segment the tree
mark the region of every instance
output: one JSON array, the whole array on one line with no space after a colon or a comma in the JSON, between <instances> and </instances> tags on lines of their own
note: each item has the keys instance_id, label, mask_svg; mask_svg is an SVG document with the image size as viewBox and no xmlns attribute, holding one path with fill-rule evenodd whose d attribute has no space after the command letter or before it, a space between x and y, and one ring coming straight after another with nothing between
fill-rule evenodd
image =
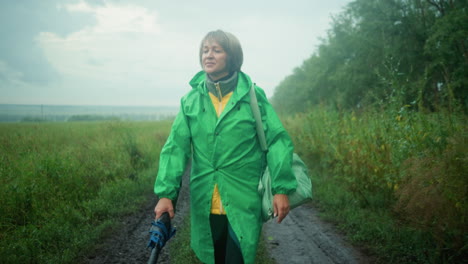
<instances>
[{"instance_id":1,"label":"tree","mask_svg":"<svg viewBox=\"0 0 468 264\"><path fill-rule=\"evenodd\" d=\"M369 107L377 103L384 102L390 98L401 105L418 102L420 107L433 110L443 107L453 108L457 105L466 108L468 98L466 94L468 61L467 47L468 21L466 0L357 0L350 3L343 12L335 17L326 39L323 40L317 51L290 75L279 84L273 97L273 103L283 112L305 111L309 107L315 104L327 104L342 109L361 107Z\"/></svg>"}]
</instances>

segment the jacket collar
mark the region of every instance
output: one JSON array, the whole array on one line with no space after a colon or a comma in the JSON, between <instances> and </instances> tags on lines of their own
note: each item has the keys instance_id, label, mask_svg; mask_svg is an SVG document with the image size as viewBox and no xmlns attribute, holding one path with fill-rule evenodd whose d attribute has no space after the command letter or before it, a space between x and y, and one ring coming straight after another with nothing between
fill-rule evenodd
<instances>
[{"instance_id":1,"label":"jacket collar","mask_svg":"<svg viewBox=\"0 0 468 264\"><path fill-rule=\"evenodd\" d=\"M238 72L237 85L230 99L228 104L217 120L216 127L224 118L234 107L241 99L246 101L250 100L248 94L250 90L252 83L249 76L242 72ZM203 70L195 75L190 82L190 85L196 90L203 96L203 95L207 96L208 92L206 85L206 75Z\"/></svg>"},{"instance_id":2,"label":"jacket collar","mask_svg":"<svg viewBox=\"0 0 468 264\"><path fill-rule=\"evenodd\" d=\"M224 80L216 81L212 81L210 77L208 75L206 78L206 86L209 92L217 96L220 101L222 97L231 92L235 89L237 85L237 80L238 74L239 73L235 72L231 74L231 76Z\"/></svg>"},{"instance_id":3,"label":"jacket collar","mask_svg":"<svg viewBox=\"0 0 468 264\"><path fill-rule=\"evenodd\" d=\"M234 93L230 100L234 99L237 101L244 97L245 95L249 93L250 88L252 84L252 82L249 76L241 71L237 75L237 85L235 89L234 88ZM191 79L189 83L193 89L197 90L202 94L207 95L208 91L206 84L206 75L204 71L200 71Z\"/></svg>"}]
</instances>

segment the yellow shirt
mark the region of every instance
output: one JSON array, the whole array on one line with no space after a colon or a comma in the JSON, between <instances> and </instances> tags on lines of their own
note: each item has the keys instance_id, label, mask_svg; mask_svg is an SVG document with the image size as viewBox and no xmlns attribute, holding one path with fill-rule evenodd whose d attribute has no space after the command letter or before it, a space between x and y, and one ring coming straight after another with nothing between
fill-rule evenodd
<instances>
[{"instance_id":1,"label":"yellow shirt","mask_svg":"<svg viewBox=\"0 0 468 264\"><path fill-rule=\"evenodd\" d=\"M218 185L216 183L213 191L211 209L211 214L225 215L226 214L223 207L220 194L218 189ZM211 99L216 111L218 117L220 116L226 105L233 93L232 91L221 98L220 102L219 98L211 93L209 93Z\"/></svg>"}]
</instances>

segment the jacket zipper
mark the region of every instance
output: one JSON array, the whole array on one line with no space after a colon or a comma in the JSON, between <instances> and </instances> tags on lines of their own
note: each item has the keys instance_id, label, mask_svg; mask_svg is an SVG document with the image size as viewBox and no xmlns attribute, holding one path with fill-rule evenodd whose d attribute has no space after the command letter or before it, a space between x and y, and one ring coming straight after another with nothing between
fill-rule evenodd
<instances>
[{"instance_id":1,"label":"jacket zipper","mask_svg":"<svg viewBox=\"0 0 468 264\"><path fill-rule=\"evenodd\" d=\"M215 85L218 95L219 102L217 112L218 117L220 116L222 107L222 94L219 83L218 81ZM220 214L223 214L224 212L223 204L222 203L221 196L219 193L219 206ZM218 188L218 194L219 192L219 186Z\"/></svg>"},{"instance_id":2,"label":"jacket zipper","mask_svg":"<svg viewBox=\"0 0 468 264\"><path fill-rule=\"evenodd\" d=\"M222 107L222 95L220 87L219 82L215 83L216 90L217 88L219 102L217 112L218 117L220 116Z\"/></svg>"}]
</instances>

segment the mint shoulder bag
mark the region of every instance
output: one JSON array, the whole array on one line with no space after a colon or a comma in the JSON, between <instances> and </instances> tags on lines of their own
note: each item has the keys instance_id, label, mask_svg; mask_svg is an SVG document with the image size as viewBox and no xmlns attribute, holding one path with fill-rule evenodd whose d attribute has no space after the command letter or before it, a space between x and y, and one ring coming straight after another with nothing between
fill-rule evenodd
<instances>
[{"instance_id":1,"label":"mint shoulder bag","mask_svg":"<svg viewBox=\"0 0 468 264\"><path fill-rule=\"evenodd\" d=\"M292 169L297 181L297 188L292 194L288 195L291 210L311 200L312 198L312 184L308 172L308 170L305 164L295 152L293 155ZM265 222L273 218L274 209L273 208L273 196L271 186L271 177L267 166L260 180L258 190L262 197L262 217L264 222ZM254 84L252 84L250 91L251 102L250 103L252 112L256 122L256 129L262 151L268 152L268 148L263 128L263 125L257 99L255 91Z\"/></svg>"}]
</instances>

